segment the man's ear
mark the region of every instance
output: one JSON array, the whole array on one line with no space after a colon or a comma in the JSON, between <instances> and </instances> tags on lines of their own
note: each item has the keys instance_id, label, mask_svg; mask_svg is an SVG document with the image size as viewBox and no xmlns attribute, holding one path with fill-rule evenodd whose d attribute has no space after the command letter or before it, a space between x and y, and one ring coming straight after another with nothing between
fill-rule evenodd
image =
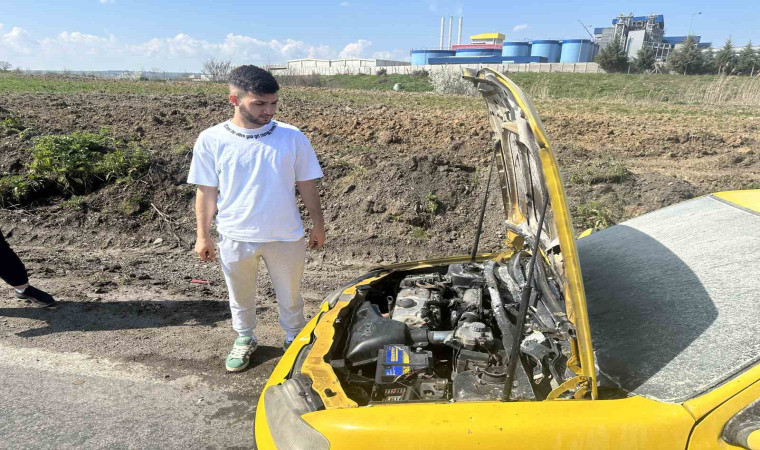
<instances>
[{"instance_id":1,"label":"man's ear","mask_svg":"<svg viewBox=\"0 0 760 450\"><path fill-rule=\"evenodd\" d=\"M230 103L235 106L238 106L239 102L237 95L233 94L230 94L228 98Z\"/></svg>"}]
</instances>

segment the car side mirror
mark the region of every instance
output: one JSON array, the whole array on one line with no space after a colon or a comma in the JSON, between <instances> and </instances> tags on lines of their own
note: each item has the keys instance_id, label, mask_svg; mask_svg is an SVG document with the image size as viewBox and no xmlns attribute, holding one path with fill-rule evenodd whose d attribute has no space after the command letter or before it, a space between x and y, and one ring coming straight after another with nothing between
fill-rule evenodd
<instances>
[{"instance_id":1,"label":"car side mirror","mask_svg":"<svg viewBox=\"0 0 760 450\"><path fill-rule=\"evenodd\" d=\"M760 398L742 410L729 420L723 430L722 437L725 442L747 449L754 450L760 450Z\"/></svg>"}]
</instances>

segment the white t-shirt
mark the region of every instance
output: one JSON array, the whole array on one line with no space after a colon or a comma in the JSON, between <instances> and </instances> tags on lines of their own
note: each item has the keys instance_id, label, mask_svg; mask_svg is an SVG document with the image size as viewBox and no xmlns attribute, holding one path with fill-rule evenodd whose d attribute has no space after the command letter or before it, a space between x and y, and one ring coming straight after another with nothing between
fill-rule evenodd
<instances>
[{"instance_id":1,"label":"white t-shirt","mask_svg":"<svg viewBox=\"0 0 760 450\"><path fill-rule=\"evenodd\" d=\"M226 238L248 242L295 241L303 237L304 231L295 196L295 182L321 178L323 174L315 153L307 137L297 128L276 120L258 129L244 129L228 121L204 130L199 136L195 144L187 183L218 187L217 216L216 221L218 232Z\"/></svg>"}]
</instances>

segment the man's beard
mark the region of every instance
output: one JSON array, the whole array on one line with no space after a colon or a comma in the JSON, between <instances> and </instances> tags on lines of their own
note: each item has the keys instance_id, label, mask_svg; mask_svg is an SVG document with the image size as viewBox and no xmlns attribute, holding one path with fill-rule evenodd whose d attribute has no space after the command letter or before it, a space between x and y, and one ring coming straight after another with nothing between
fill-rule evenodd
<instances>
[{"instance_id":1,"label":"man's beard","mask_svg":"<svg viewBox=\"0 0 760 450\"><path fill-rule=\"evenodd\" d=\"M268 124L271 120L271 118L263 119L253 116L252 114L242 107L238 107L241 116L245 122L257 125L258 126L263 126Z\"/></svg>"}]
</instances>

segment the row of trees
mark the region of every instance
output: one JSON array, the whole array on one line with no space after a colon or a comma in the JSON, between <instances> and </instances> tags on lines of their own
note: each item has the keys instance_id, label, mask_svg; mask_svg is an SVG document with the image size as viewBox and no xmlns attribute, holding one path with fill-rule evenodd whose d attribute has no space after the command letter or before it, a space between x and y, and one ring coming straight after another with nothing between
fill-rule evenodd
<instances>
[{"instance_id":1,"label":"row of trees","mask_svg":"<svg viewBox=\"0 0 760 450\"><path fill-rule=\"evenodd\" d=\"M760 72L760 52L754 50L750 42L737 53L731 39L727 40L723 47L717 51L700 49L693 37L689 36L682 46L669 54L664 69L681 74L700 74L753 75ZM657 64L654 52L651 47L642 47L637 53L635 58L629 59L621 41L616 38L598 53L596 60L603 69L608 72L621 72L632 71L642 73L652 72Z\"/></svg>"}]
</instances>

